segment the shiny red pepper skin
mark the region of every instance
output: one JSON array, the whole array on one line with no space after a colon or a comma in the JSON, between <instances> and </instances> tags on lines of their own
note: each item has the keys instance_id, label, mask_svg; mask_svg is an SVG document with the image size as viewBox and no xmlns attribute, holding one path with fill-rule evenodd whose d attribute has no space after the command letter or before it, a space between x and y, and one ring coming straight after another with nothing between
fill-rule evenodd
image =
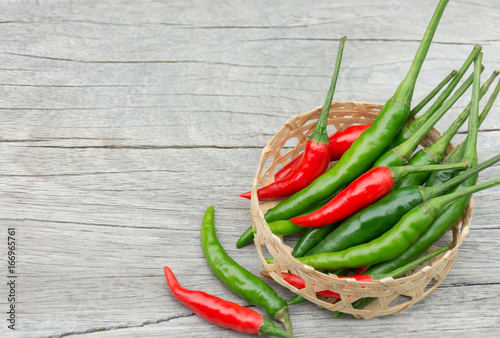
<instances>
[{"instance_id":1,"label":"shiny red pepper skin","mask_svg":"<svg viewBox=\"0 0 500 338\"><path fill-rule=\"evenodd\" d=\"M330 136L329 139L330 157L330 161L336 161L349 149L352 144L361 134L363 132L371 126L371 124L365 124L361 125L354 125L347 128L345 130L339 131ZM277 172L275 175L275 181L281 180L288 176L298 165L304 153L302 153Z\"/></svg>"},{"instance_id":2,"label":"shiny red pepper skin","mask_svg":"<svg viewBox=\"0 0 500 338\"><path fill-rule=\"evenodd\" d=\"M342 191L323 207L316 211L307 215L291 218L292 222L298 225L306 227L320 227L343 219L351 215L376 201L390 192L395 183L392 172L386 167L377 167L372 169L358 178Z\"/></svg>"},{"instance_id":3,"label":"shiny red pepper skin","mask_svg":"<svg viewBox=\"0 0 500 338\"><path fill-rule=\"evenodd\" d=\"M318 143L310 139L306 144L304 155L301 161L291 174L284 179L274 182L269 185L262 188L257 191L259 200L265 200L290 196L291 195L305 188L318 177L325 172L329 163L329 145L325 143ZM251 199L251 192L247 192L239 196Z\"/></svg>"},{"instance_id":4,"label":"shiny red pepper skin","mask_svg":"<svg viewBox=\"0 0 500 338\"><path fill-rule=\"evenodd\" d=\"M282 273L283 279L284 280L291 285L299 289L305 288L305 284L304 280L300 277L296 275L289 273ZM329 298L335 298L339 299L341 298L339 294L335 292L328 290L316 291L317 295ZM356 276L349 276L351 277L340 276L337 278L352 278L359 282L372 282L373 278L369 275L360 275ZM268 278L271 278L270 274L265 271L260 274Z\"/></svg>"},{"instance_id":5,"label":"shiny red pepper skin","mask_svg":"<svg viewBox=\"0 0 500 338\"><path fill-rule=\"evenodd\" d=\"M214 324L240 332L248 334L259 334L258 328L263 324L262 320L263 316L249 308L243 307L235 303L224 300L201 291L191 290L186 289L181 286L172 272L166 265L164 271L170 289L173 295L182 303L192 310L196 314Z\"/></svg>"}]
</instances>

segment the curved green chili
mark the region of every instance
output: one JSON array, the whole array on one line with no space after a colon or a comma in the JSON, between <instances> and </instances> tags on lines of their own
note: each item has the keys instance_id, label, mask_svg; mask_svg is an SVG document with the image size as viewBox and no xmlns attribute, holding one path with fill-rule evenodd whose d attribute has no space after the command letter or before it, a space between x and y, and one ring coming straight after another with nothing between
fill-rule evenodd
<instances>
[{"instance_id":1,"label":"curved green chili","mask_svg":"<svg viewBox=\"0 0 500 338\"><path fill-rule=\"evenodd\" d=\"M428 27L407 75L397 89L392 98L388 100L380 113L369 128L364 132L360 136L333 167L320 176L306 188L286 199L265 214L266 222L290 218L307 210L317 203L328 198L341 188L352 181L369 168L373 163L385 150L390 144L408 118L411 101L417 77L429 48L433 36L448 0L440 0L436 10Z\"/></svg>"},{"instance_id":2,"label":"curved green chili","mask_svg":"<svg viewBox=\"0 0 500 338\"><path fill-rule=\"evenodd\" d=\"M214 220L214 207L210 206L206 211L203 220L201 230L201 241L204 255L209 265L216 275L232 290L241 296L247 301L264 309L268 315L280 321L284 324L287 331L291 333L291 323L286 302L280 297L276 293L272 288L259 278L248 271L239 265L225 252L216 235Z\"/></svg>"}]
</instances>

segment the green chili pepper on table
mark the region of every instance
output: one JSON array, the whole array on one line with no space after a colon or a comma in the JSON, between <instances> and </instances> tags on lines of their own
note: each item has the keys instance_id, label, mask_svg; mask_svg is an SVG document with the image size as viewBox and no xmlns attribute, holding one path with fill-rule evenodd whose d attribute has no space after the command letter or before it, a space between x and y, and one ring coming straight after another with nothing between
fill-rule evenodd
<instances>
[{"instance_id":1,"label":"green chili pepper on table","mask_svg":"<svg viewBox=\"0 0 500 338\"><path fill-rule=\"evenodd\" d=\"M206 211L203 220L201 230L201 241L204 255L209 265L216 275L232 290L241 296L247 301L264 309L269 316L282 322L288 332L292 333L292 328L287 305L285 301L280 297L276 293L272 288L259 278L248 271L239 265L225 252L216 235L214 220L214 209L211 205Z\"/></svg>"},{"instance_id":2,"label":"green chili pepper on table","mask_svg":"<svg viewBox=\"0 0 500 338\"><path fill-rule=\"evenodd\" d=\"M364 132L360 136L333 167L320 176L306 188L286 199L265 214L265 218L267 222L290 218L306 211L315 204L330 197L339 189L352 181L369 168L390 144L408 118L412 96L417 78L440 19L447 4L448 0L441 0L439 3L428 27L407 75L397 89L392 98L388 100L380 113L369 128Z\"/></svg>"}]
</instances>

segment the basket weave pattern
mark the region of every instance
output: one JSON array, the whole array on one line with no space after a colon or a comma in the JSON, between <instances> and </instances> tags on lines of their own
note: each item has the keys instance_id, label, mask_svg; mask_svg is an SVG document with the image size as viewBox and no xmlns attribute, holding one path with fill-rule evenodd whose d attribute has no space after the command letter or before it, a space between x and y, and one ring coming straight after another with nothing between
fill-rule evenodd
<instances>
[{"instance_id":1,"label":"basket weave pattern","mask_svg":"<svg viewBox=\"0 0 500 338\"><path fill-rule=\"evenodd\" d=\"M372 282L358 282L353 279L340 279L333 275L327 275L301 263L291 256L292 248L283 243L283 239L271 232L264 218L264 213L277 204L279 200L260 203L256 194L259 184L265 186L272 182L279 165L285 165L303 150L308 137L312 132L321 112L321 106L311 111L300 114L287 121L262 151L257 174L253 181L251 203L252 224L257 230L254 241L261 261L265 270L269 272L274 280L293 292L302 296L321 307L331 311L340 311L349 313L359 318L368 318L402 312L434 291L445 278L458 255L458 248L468 234L474 203L472 199L462 217L452 228L452 236L451 249L418 267L403 277L395 279L389 278ZM378 104L351 102L333 102L329 114L329 125L334 125L337 130L342 130L354 124L365 124L373 121L383 106ZM281 273L287 271L304 278L306 288L299 290L284 281ZM365 297L376 297L376 300L363 309L353 309L352 302ZM314 293L320 290L330 290L339 293L342 299L335 303L333 299L323 298ZM433 128L421 143L424 147L431 144L441 135ZM289 141L297 146L290 150L283 149ZM270 255L274 258L274 264L268 264L265 259Z\"/></svg>"}]
</instances>

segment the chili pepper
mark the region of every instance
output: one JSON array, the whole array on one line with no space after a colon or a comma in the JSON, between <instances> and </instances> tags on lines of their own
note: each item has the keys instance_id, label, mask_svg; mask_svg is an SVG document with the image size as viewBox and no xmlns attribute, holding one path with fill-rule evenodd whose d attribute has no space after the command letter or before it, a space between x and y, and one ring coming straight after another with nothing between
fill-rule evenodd
<instances>
[{"instance_id":1,"label":"chili pepper","mask_svg":"<svg viewBox=\"0 0 500 338\"><path fill-rule=\"evenodd\" d=\"M370 128L363 132L360 136L344 154L335 165L319 177L306 188L286 199L267 212L265 218L267 222L290 218L308 210L315 204L330 197L342 187L348 184L368 169L390 144L403 124L407 121L415 83L441 16L448 1L440 0L407 75L398 88L392 98L388 100Z\"/></svg>"},{"instance_id":2,"label":"chili pepper","mask_svg":"<svg viewBox=\"0 0 500 338\"><path fill-rule=\"evenodd\" d=\"M451 126L435 143L430 146L418 151L408 162L408 165L430 165L438 163L442 161L445 151L454 135L465 121L470 113L471 103L469 104L454 122ZM407 176L394 187L397 188L415 185L423 185L431 174L429 173L415 173ZM485 83L482 87L479 95L479 99L482 98L495 78L499 73L495 71Z\"/></svg>"},{"instance_id":3,"label":"chili pepper","mask_svg":"<svg viewBox=\"0 0 500 338\"><path fill-rule=\"evenodd\" d=\"M292 257L299 257L303 256L310 250L318 244L329 234L342 223L339 221L334 223L333 223L320 227L308 228L304 234L299 240L295 246L292 252Z\"/></svg>"},{"instance_id":4,"label":"chili pepper","mask_svg":"<svg viewBox=\"0 0 500 338\"><path fill-rule=\"evenodd\" d=\"M432 128L451 107L465 92L468 87L472 85L472 74L443 105L426 121L410 138L396 147L391 149L382 155L375 163L372 167L383 166L388 166L403 165L407 162L414 150L415 150L419 143ZM478 54L481 47L476 46L469 56L466 62L460 71L467 71L463 67L470 65L470 64Z\"/></svg>"},{"instance_id":5,"label":"chili pepper","mask_svg":"<svg viewBox=\"0 0 500 338\"><path fill-rule=\"evenodd\" d=\"M368 206L389 193L394 185L404 177L412 173L426 171L449 169L444 167L444 165L436 165L432 166L413 166L391 167L380 167L374 168L359 177L323 207L316 211L304 216L294 217L290 219L295 224L306 227L320 227L343 219ZM450 164L456 168L466 168L468 164L464 163Z\"/></svg>"},{"instance_id":6,"label":"chili pepper","mask_svg":"<svg viewBox=\"0 0 500 338\"><path fill-rule=\"evenodd\" d=\"M372 282L381 279L390 277L395 278L400 276L426 261L450 249L447 247L443 247L410 263L389 273L379 274L366 274L350 276L340 276L337 278L351 278L359 282ZM298 289L303 289L306 287L304 279L294 274L282 272L283 280ZM320 290L315 292L317 295L329 298L341 298L339 294L330 290ZM266 277L272 279L271 275L266 271L264 271L260 274Z\"/></svg>"},{"instance_id":7,"label":"chili pepper","mask_svg":"<svg viewBox=\"0 0 500 338\"><path fill-rule=\"evenodd\" d=\"M457 199L498 184L500 184L500 177L486 182L446 195L433 198L412 209L411 211L404 215L400 221L389 230L379 237L367 243L336 252L323 253L314 255L295 258L304 264L309 265L317 269L335 269L343 267L355 268L372 265L378 263L389 260L400 255L417 240L420 235L425 231L432 221L443 208L449 203Z\"/></svg>"},{"instance_id":8,"label":"chili pepper","mask_svg":"<svg viewBox=\"0 0 500 338\"><path fill-rule=\"evenodd\" d=\"M448 90L442 93L429 109L421 116L414 120L404 125L389 147L391 149L399 145L405 141L418 130L418 127L422 125L433 113L437 111L442 104L449 96L456 85L455 83L451 83L447 88ZM450 80L457 74L457 70L453 70L440 84L437 88L434 89L435 93L432 92L428 95L434 94L428 98L429 102L445 84ZM419 107L418 105L410 111L410 117L414 117L423 107ZM427 96L424 100L424 102L427 98ZM417 122L416 120L420 120Z\"/></svg>"},{"instance_id":9,"label":"chili pepper","mask_svg":"<svg viewBox=\"0 0 500 338\"><path fill-rule=\"evenodd\" d=\"M359 136L363 132L371 126L371 124L364 124L360 125L354 125L347 128L345 130L339 131L335 133L329 137L330 161L334 161L338 160ZM275 181L281 180L287 177L299 164L303 156L303 153L301 153L275 174Z\"/></svg>"},{"instance_id":10,"label":"chili pepper","mask_svg":"<svg viewBox=\"0 0 500 338\"><path fill-rule=\"evenodd\" d=\"M461 216L469 203L470 196L465 196L448 204L435 218L429 227L407 251L395 258L372 266L367 272L374 273L383 273L399 267L421 254L440 238ZM476 77L474 79L475 85L473 88L473 98L471 102L471 113L469 119L469 133L467 137L463 159L474 165L477 158L476 139L477 141L478 121L477 115L479 100L479 71L475 71ZM453 193L474 186L477 180L477 175L473 175L452 190ZM362 308L373 301L375 298L363 298L353 303L353 307L357 309ZM478 56L475 66L475 70L479 67L481 56ZM345 314L340 312L335 312L335 316L339 317ZM468 169L471 171L481 166L486 162L473 169ZM466 174L463 173L458 176Z\"/></svg>"},{"instance_id":11,"label":"chili pepper","mask_svg":"<svg viewBox=\"0 0 500 338\"><path fill-rule=\"evenodd\" d=\"M294 305L307 301L307 299L300 295L297 295L287 302L287 303L289 306ZM342 276L346 276L350 271L350 269L346 268L341 268L343 269L338 269L334 271L330 272L325 271L324 273L332 274L338 276L338 277Z\"/></svg>"},{"instance_id":12,"label":"chili pepper","mask_svg":"<svg viewBox=\"0 0 500 338\"><path fill-rule=\"evenodd\" d=\"M287 306L285 301L277 295L275 291L259 278L248 271L236 263L224 250L218 239L215 231L214 216L214 209L211 205L206 211L203 220L201 230L201 241L204 255L209 265L216 275L232 290L241 296L247 301L264 309L268 315L280 321L284 324L287 331L291 332L291 324Z\"/></svg>"},{"instance_id":13,"label":"chili pepper","mask_svg":"<svg viewBox=\"0 0 500 338\"><path fill-rule=\"evenodd\" d=\"M289 338L295 337L275 325L272 321L253 310L225 300L201 291L187 289L181 286L173 273L169 267L165 266L164 271L170 290L177 300L186 306L199 316L216 325L247 334L266 335Z\"/></svg>"},{"instance_id":14,"label":"chili pepper","mask_svg":"<svg viewBox=\"0 0 500 338\"><path fill-rule=\"evenodd\" d=\"M295 224L289 220L280 220L268 223L270 229L273 234L280 235L288 235L302 232L308 229L305 228ZM240 248L250 243L254 238L254 233L257 231L251 225L240 237L237 242L236 247ZM301 215L306 215L312 212L317 210L326 204L326 202L324 202L307 212Z\"/></svg>"},{"instance_id":15,"label":"chili pepper","mask_svg":"<svg viewBox=\"0 0 500 338\"><path fill-rule=\"evenodd\" d=\"M265 200L289 196L305 188L319 176L324 173L328 167L330 155L329 144L329 140L326 128L327 128L328 117L336 85L346 37L340 39L335 68L330 87L320 116L313 132L310 136L306 144L303 157L295 169L286 177L281 180L272 183L258 190L257 192L259 200ZM252 192L245 192L239 196L250 199Z\"/></svg>"},{"instance_id":16,"label":"chili pepper","mask_svg":"<svg viewBox=\"0 0 500 338\"><path fill-rule=\"evenodd\" d=\"M433 172L427 180L426 186L435 186L452 178L455 173L455 170L448 170L444 171ZM480 127L487 116L500 92L500 81L498 81L496 86L493 92L485 106L479 118L478 124ZM444 159L443 163L453 163L458 161L462 158L463 150L465 144L463 143L453 149L448 156ZM481 88L481 95L483 95L483 89L486 84ZM496 70L495 73L498 74L499 70Z\"/></svg>"},{"instance_id":17,"label":"chili pepper","mask_svg":"<svg viewBox=\"0 0 500 338\"><path fill-rule=\"evenodd\" d=\"M304 255L308 256L326 252L333 252L340 251L361 244L365 243L381 235L390 229L394 225L407 213L412 209L422 203L446 192L474 176L482 170L491 166L500 160L500 155L493 158L472 169L468 169L460 175L440 185L433 187L421 187L413 186L403 188L393 191L381 199L350 217L328 235L317 245Z\"/></svg>"}]
</instances>

